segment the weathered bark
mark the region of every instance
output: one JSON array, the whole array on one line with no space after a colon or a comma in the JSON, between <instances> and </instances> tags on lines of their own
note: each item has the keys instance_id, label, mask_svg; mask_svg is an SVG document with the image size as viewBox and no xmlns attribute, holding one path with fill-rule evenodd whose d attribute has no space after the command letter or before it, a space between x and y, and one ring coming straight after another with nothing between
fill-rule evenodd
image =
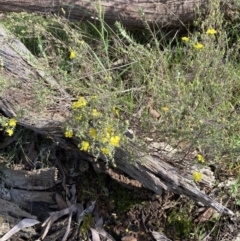
<instances>
[{"instance_id":1,"label":"weathered bark","mask_svg":"<svg viewBox=\"0 0 240 241\"><path fill-rule=\"evenodd\" d=\"M0 165L0 223L1 228L0 231L0 236L8 232L12 226L18 223L20 218L44 219L49 216L48 212L51 211L47 206L55 204L53 197L55 193L47 190L51 188L56 185L54 172L56 168L48 168L34 171L14 170L8 168L2 162ZM27 233L31 234L31 229L23 231ZM3 230L4 224L4 223L8 225ZM8 188L2 188L3 185Z\"/></svg>"},{"instance_id":2,"label":"weathered bark","mask_svg":"<svg viewBox=\"0 0 240 241\"><path fill-rule=\"evenodd\" d=\"M66 17L75 20L89 20L91 21L98 16L97 11L100 6L103 13L104 11L104 19L108 24L112 24L116 21L120 21L126 27L136 28L143 27L143 20L152 25L157 25L160 27L178 26L183 26L196 20L197 14L196 8L199 7L202 12L209 0L157 0L153 1L139 0L119 0L109 1L105 0L101 1L77 0L54 0L56 1L48 0L41 1L29 0L0 0L0 11L7 12L7 11L18 12L27 11L25 12L52 13L64 14L61 9L64 9Z\"/></svg>"},{"instance_id":3,"label":"weathered bark","mask_svg":"<svg viewBox=\"0 0 240 241\"><path fill-rule=\"evenodd\" d=\"M18 122L29 129L34 126L44 134L51 134L53 130L55 136L62 136L61 127L55 127L69 115L69 107L71 103L71 97L60 86L55 79L41 69L40 65L37 66L38 61L19 40L8 38L8 37L4 29L0 26L0 55L5 69L1 71L1 75L6 79L8 79L8 89L5 89L3 93L0 89L1 99L1 109L9 116L16 116L17 112L22 111L25 113L23 118ZM34 96L34 91L36 94L36 86L40 87L43 92L50 88L56 93L56 95L48 96L50 104L48 104L43 110L39 105L39 103L35 102L36 95ZM45 80L41 83L41 79ZM12 89L16 89L16 91L12 91ZM12 76L18 77L16 79ZM32 113L32 115L28 114L26 113ZM36 69L32 66L36 66Z\"/></svg>"},{"instance_id":4,"label":"weathered bark","mask_svg":"<svg viewBox=\"0 0 240 241\"><path fill-rule=\"evenodd\" d=\"M56 178L55 180L57 170L54 168L40 169L31 171L19 170L14 170L6 168L2 163L0 166L1 173L6 177L4 181L5 181L5 185L12 188L16 188L26 190L31 190L29 191L35 190L37 191L50 189L54 187L56 184Z\"/></svg>"},{"instance_id":5,"label":"weathered bark","mask_svg":"<svg viewBox=\"0 0 240 241\"><path fill-rule=\"evenodd\" d=\"M48 168L30 171L20 170L14 170L7 168L5 164L1 163L0 168L1 178L0 176L1 183L5 185L9 189L3 188L9 192L9 198L7 198L10 201L12 201L22 207L28 207L30 202L45 202L49 204L53 204L53 199L52 197L53 193L46 191L52 188L56 185L56 168ZM45 191L43 196L43 194L42 190ZM3 199L7 199L6 198L2 197Z\"/></svg>"},{"instance_id":6,"label":"weathered bark","mask_svg":"<svg viewBox=\"0 0 240 241\"><path fill-rule=\"evenodd\" d=\"M42 70L40 70L40 65L37 60L29 52L20 41L8 37L3 28L0 27L0 55L4 67L1 71L1 75L8 79L8 89L4 88L2 91L0 101L0 110L10 117L14 116L21 111L21 116L18 117L18 124L22 125L39 133L49 136L65 148L69 148L69 144L65 140L62 133L61 126L68 116L71 102L71 97L61 87L53 77L49 76ZM231 211L210 198L204 193L200 191L199 187L192 181L192 174L193 170L186 168L184 173L169 162L169 158L174 159L174 156L170 156L164 151L151 156L144 153L140 153L137 159L134 163L130 162L131 159L128 153L121 149L116 150L115 159L117 168L127 174L132 178L137 180L145 187L152 190L157 194L161 194L163 189L185 195L196 201L212 207L219 211L219 212L232 215ZM41 86L38 92L42 89L47 88L52 90L45 98L58 101L49 102L46 106L42 106L40 112L36 107L34 91L35 86ZM81 154L91 161L90 155L83 153ZM203 183L207 184L207 176L203 175ZM134 143L132 143L133 148L136 148ZM193 166L190 160L190 166Z\"/></svg>"}]
</instances>

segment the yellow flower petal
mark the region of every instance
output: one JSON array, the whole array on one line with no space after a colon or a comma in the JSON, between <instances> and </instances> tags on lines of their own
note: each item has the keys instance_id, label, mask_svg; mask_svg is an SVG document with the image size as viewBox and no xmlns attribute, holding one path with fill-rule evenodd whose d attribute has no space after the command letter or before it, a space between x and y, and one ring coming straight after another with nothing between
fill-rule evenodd
<instances>
[{"instance_id":1,"label":"yellow flower petal","mask_svg":"<svg viewBox=\"0 0 240 241\"><path fill-rule=\"evenodd\" d=\"M14 135L13 134L13 129L6 129L6 133L10 136Z\"/></svg>"},{"instance_id":2,"label":"yellow flower petal","mask_svg":"<svg viewBox=\"0 0 240 241\"><path fill-rule=\"evenodd\" d=\"M95 139L97 137L97 133L96 129L92 128L90 128L89 133L90 136Z\"/></svg>"},{"instance_id":3,"label":"yellow flower petal","mask_svg":"<svg viewBox=\"0 0 240 241\"><path fill-rule=\"evenodd\" d=\"M197 157L198 161L202 163L206 162L205 161L204 157L200 154L198 154Z\"/></svg>"},{"instance_id":4,"label":"yellow flower petal","mask_svg":"<svg viewBox=\"0 0 240 241\"><path fill-rule=\"evenodd\" d=\"M194 46L195 49L199 50L203 48L204 47L203 44L199 43L196 43Z\"/></svg>"},{"instance_id":5,"label":"yellow flower petal","mask_svg":"<svg viewBox=\"0 0 240 241\"><path fill-rule=\"evenodd\" d=\"M108 125L106 129L106 133L107 137L108 137L113 134L114 130L113 132L113 129L112 125Z\"/></svg>"},{"instance_id":6,"label":"yellow flower petal","mask_svg":"<svg viewBox=\"0 0 240 241\"><path fill-rule=\"evenodd\" d=\"M73 136L73 131L71 129L67 129L65 132L65 137L68 138L72 138Z\"/></svg>"},{"instance_id":7,"label":"yellow flower petal","mask_svg":"<svg viewBox=\"0 0 240 241\"><path fill-rule=\"evenodd\" d=\"M181 41L187 42L191 39L190 38L185 36L181 38L183 40Z\"/></svg>"},{"instance_id":8,"label":"yellow flower petal","mask_svg":"<svg viewBox=\"0 0 240 241\"><path fill-rule=\"evenodd\" d=\"M79 145L80 150L87 151L90 149L90 146L89 142L85 141L82 141L81 145Z\"/></svg>"},{"instance_id":9,"label":"yellow flower petal","mask_svg":"<svg viewBox=\"0 0 240 241\"><path fill-rule=\"evenodd\" d=\"M202 179L202 174L199 172L197 171L193 173L193 180L197 182L201 181Z\"/></svg>"},{"instance_id":10,"label":"yellow flower petal","mask_svg":"<svg viewBox=\"0 0 240 241\"><path fill-rule=\"evenodd\" d=\"M113 78L109 75L108 75L104 77L104 80L109 81L113 80L111 79Z\"/></svg>"},{"instance_id":11,"label":"yellow flower petal","mask_svg":"<svg viewBox=\"0 0 240 241\"><path fill-rule=\"evenodd\" d=\"M120 138L121 140L120 136L112 136L110 139L110 145L117 147L119 146Z\"/></svg>"},{"instance_id":12,"label":"yellow flower petal","mask_svg":"<svg viewBox=\"0 0 240 241\"><path fill-rule=\"evenodd\" d=\"M72 109L75 109L80 108L86 106L87 102L85 98L84 97L80 97L78 100L78 101L73 102L72 105Z\"/></svg>"},{"instance_id":13,"label":"yellow flower petal","mask_svg":"<svg viewBox=\"0 0 240 241\"><path fill-rule=\"evenodd\" d=\"M109 149L105 147L101 148L102 153L106 155L109 155L110 153Z\"/></svg>"},{"instance_id":14,"label":"yellow flower petal","mask_svg":"<svg viewBox=\"0 0 240 241\"><path fill-rule=\"evenodd\" d=\"M119 116L119 110L115 107L111 108L113 109L113 111L118 118Z\"/></svg>"},{"instance_id":15,"label":"yellow flower petal","mask_svg":"<svg viewBox=\"0 0 240 241\"><path fill-rule=\"evenodd\" d=\"M165 106L165 107L162 108L163 111L166 112L170 109L169 108Z\"/></svg>"},{"instance_id":16,"label":"yellow flower petal","mask_svg":"<svg viewBox=\"0 0 240 241\"><path fill-rule=\"evenodd\" d=\"M81 120L82 119L82 115L79 115L75 117L75 120Z\"/></svg>"},{"instance_id":17,"label":"yellow flower petal","mask_svg":"<svg viewBox=\"0 0 240 241\"><path fill-rule=\"evenodd\" d=\"M75 58L76 58L76 53L74 51L70 51L70 53L69 57L71 60Z\"/></svg>"},{"instance_id":18,"label":"yellow flower petal","mask_svg":"<svg viewBox=\"0 0 240 241\"><path fill-rule=\"evenodd\" d=\"M16 119L12 118L10 119L8 124L10 125L8 126L15 127L17 123Z\"/></svg>"},{"instance_id":19,"label":"yellow flower petal","mask_svg":"<svg viewBox=\"0 0 240 241\"><path fill-rule=\"evenodd\" d=\"M217 33L217 31L215 29L211 28L210 28L205 32L209 35L213 35Z\"/></svg>"},{"instance_id":20,"label":"yellow flower petal","mask_svg":"<svg viewBox=\"0 0 240 241\"><path fill-rule=\"evenodd\" d=\"M101 114L96 110L98 109L93 109L92 112L93 117L97 117Z\"/></svg>"}]
</instances>

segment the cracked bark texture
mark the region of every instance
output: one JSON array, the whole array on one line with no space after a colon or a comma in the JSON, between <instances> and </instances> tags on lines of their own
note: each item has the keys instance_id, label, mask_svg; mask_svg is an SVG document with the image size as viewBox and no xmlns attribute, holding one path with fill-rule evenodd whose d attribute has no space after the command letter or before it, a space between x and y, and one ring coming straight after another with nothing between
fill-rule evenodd
<instances>
[{"instance_id":1,"label":"cracked bark texture","mask_svg":"<svg viewBox=\"0 0 240 241\"><path fill-rule=\"evenodd\" d=\"M148 23L151 26L157 25L159 27L171 27L176 26L180 27L193 22L197 17L197 8L199 8L202 12L207 10L207 4L210 0L154 0L150 1L142 0L117 0L113 1L107 0L100 1L94 0L43 0L45 1L37 0L0 0L0 12L20 12L24 11L28 12L49 13L65 14L66 17L72 20L88 20L97 22L98 13L99 9L104 15L104 20L109 24L114 24L115 21L120 21L126 28L142 28L144 25L144 21Z\"/></svg>"}]
</instances>

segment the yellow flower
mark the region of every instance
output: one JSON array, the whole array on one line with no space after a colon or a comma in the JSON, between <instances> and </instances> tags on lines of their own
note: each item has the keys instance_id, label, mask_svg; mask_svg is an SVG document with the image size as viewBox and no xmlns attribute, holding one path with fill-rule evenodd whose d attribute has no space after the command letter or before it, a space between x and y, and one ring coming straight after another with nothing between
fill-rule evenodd
<instances>
[{"instance_id":1,"label":"yellow flower","mask_svg":"<svg viewBox=\"0 0 240 241\"><path fill-rule=\"evenodd\" d=\"M205 32L209 35L213 35L217 33L217 31L215 29L211 28L210 28Z\"/></svg>"},{"instance_id":2,"label":"yellow flower","mask_svg":"<svg viewBox=\"0 0 240 241\"><path fill-rule=\"evenodd\" d=\"M108 148L104 147L102 147L101 150L103 154L108 155L110 154L110 152Z\"/></svg>"},{"instance_id":3,"label":"yellow flower","mask_svg":"<svg viewBox=\"0 0 240 241\"><path fill-rule=\"evenodd\" d=\"M102 136L102 143L106 143L109 142L110 138L110 133L106 131L105 135L106 134L103 138Z\"/></svg>"},{"instance_id":4,"label":"yellow flower","mask_svg":"<svg viewBox=\"0 0 240 241\"><path fill-rule=\"evenodd\" d=\"M181 38L183 40L181 41L187 42L191 39L190 38L185 36Z\"/></svg>"},{"instance_id":5,"label":"yellow flower","mask_svg":"<svg viewBox=\"0 0 240 241\"><path fill-rule=\"evenodd\" d=\"M199 172L197 171L193 173L193 180L197 182L201 181L202 179L202 174Z\"/></svg>"},{"instance_id":6,"label":"yellow flower","mask_svg":"<svg viewBox=\"0 0 240 241\"><path fill-rule=\"evenodd\" d=\"M203 48L204 47L203 44L199 43L196 43L194 46L195 49L199 50Z\"/></svg>"},{"instance_id":7,"label":"yellow flower","mask_svg":"<svg viewBox=\"0 0 240 241\"><path fill-rule=\"evenodd\" d=\"M162 108L163 111L166 112L170 109L169 108L165 106L165 107Z\"/></svg>"},{"instance_id":8,"label":"yellow flower","mask_svg":"<svg viewBox=\"0 0 240 241\"><path fill-rule=\"evenodd\" d=\"M69 57L71 60L75 58L76 58L76 53L72 50L71 49Z\"/></svg>"},{"instance_id":9,"label":"yellow flower","mask_svg":"<svg viewBox=\"0 0 240 241\"><path fill-rule=\"evenodd\" d=\"M109 135L112 135L113 133L113 129L112 125L108 125L106 129L106 132L109 138Z\"/></svg>"},{"instance_id":10,"label":"yellow flower","mask_svg":"<svg viewBox=\"0 0 240 241\"><path fill-rule=\"evenodd\" d=\"M95 139L97 137L97 133L96 129L92 128L90 128L89 133L90 136Z\"/></svg>"},{"instance_id":11,"label":"yellow flower","mask_svg":"<svg viewBox=\"0 0 240 241\"><path fill-rule=\"evenodd\" d=\"M110 139L110 145L117 147L119 146L120 138L120 136L112 136Z\"/></svg>"},{"instance_id":12,"label":"yellow flower","mask_svg":"<svg viewBox=\"0 0 240 241\"><path fill-rule=\"evenodd\" d=\"M90 145L89 142L85 141L82 141L81 145L77 146L81 149L79 150L88 151L90 149Z\"/></svg>"},{"instance_id":13,"label":"yellow flower","mask_svg":"<svg viewBox=\"0 0 240 241\"><path fill-rule=\"evenodd\" d=\"M98 98L96 97L98 96L95 95L91 96L91 98L92 100Z\"/></svg>"},{"instance_id":14,"label":"yellow flower","mask_svg":"<svg viewBox=\"0 0 240 241\"><path fill-rule=\"evenodd\" d=\"M72 103L72 109L76 109L79 108L79 103L76 101Z\"/></svg>"},{"instance_id":15,"label":"yellow flower","mask_svg":"<svg viewBox=\"0 0 240 241\"><path fill-rule=\"evenodd\" d=\"M115 107L111 108L113 109L113 111L118 118L119 116L119 110Z\"/></svg>"},{"instance_id":16,"label":"yellow flower","mask_svg":"<svg viewBox=\"0 0 240 241\"><path fill-rule=\"evenodd\" d=\"M14 135L13 134L13 129L8 128L7 130L6 128L6 133L10 136Z\"/></svg>"},{"instance_id":17,"label":"yellow flower","mask_svg":"<svg viewBox=\"0 0 240 241\"><path fill-rule=\"evenodd\" d=\"M82 119L82 115L79 115L75 117L75 120L81 120Z\"/></svg>"},{"instance_id":18,"label":"yellow flower","mask_svg":"<svg viewBox=\"0 0 240 241\"><path fill-rule=\"evenodd\" d=\"M73 134L73 131L71 129L67 129L65 132L65 137L68 138L72 138Z\"/></svg>"},{"instance_id":19,"label":"yellow flower","mask_svg":"<svg viewBox=\"0 0 240 241\"><path fill-rule=\"evenodd\" d=\"M82 106L86 106L87 102L85 98L86 97L80 97L78 100L78 101Z\"/></svg>"},{"instance_id":20,"label":"yellow flower","mask_svg":"<svg viewBox=\"0 0 240 241\"><path fill-rule=\"evenodd\" d=\"M198 154L197 157L198 161L202 163L206 162L205 161L204 157L200 154Z\"/></svg>"},{"instance_id":21,"label":"yellow flower","mask_svg":"<svg viewBox=\"0 0 240 241\"><path fill-rule=\"evenodd\" d=\"M93 117L97 117L101 114L96 110L98 109L93 109L92 112Z\"/></svg>"},{"instance_id":22,"label":"yellow flower","mask_svg":"<svg viewBox=\"0 0 240 241\"><path fill-rule=\"evenodd\" d=\"M78 101L73 102L72 105L72 109L76 109L81 107L86 106L87 102L85 98L84 97L80 97L78 100Z\"/></svg>"},{"instance_id":23,"label":"yellow flower","mask_svg":"<svg viewBox=\"0 0 240 241\"><path fill-rule=\"evenodd\" d=\"M15 127L17 123L16 119L12 118L11 118L8 123L9 126L14 127Z\"/></svg>"}]
</instances>

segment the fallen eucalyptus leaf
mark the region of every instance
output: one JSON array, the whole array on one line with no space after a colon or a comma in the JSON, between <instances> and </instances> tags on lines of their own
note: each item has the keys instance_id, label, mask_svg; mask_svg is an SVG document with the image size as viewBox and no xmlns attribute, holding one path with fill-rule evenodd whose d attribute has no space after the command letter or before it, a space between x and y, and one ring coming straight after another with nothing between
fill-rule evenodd
<instances>
[{"instance_id":1,"label":"fallen eucalyptus leaf","mask_svg":"<svg viewBox=\"0 0 240 241\"><path fill-rule=\"evenodd\" d=\"M102 228L103 226L103 218L102 217L98 219L95 225L97 229L98 228Z\"/></svg>"},{"instance_id":2,"label":"fallen eucalyptus leaf","mask_svg":"<svg viewBox=\"0 0 240 241\"><path fill-rule=\"evenodd\" d=\"M103 237L105 238L109 241L110 240L111 241L115 241L115 239L107 232L102 228L97 228L98 233Z\"/></svg>"},{"instance_id":3,"label":"fallen eucalyptus leaf","mask_svg":"<svg viewBox=\"0 0 240 241\"><path fill-rule=\"evenodd\" d=\"M13 235L19 231L24 228L33 226L41 222L37 221L39 220L33 219L29 219L28 218L21 220L21 221L5 234L0 240L1 241L5 241L7 240Z\"/></svg>"},{"instance_id":4,"label":"fallen eucalyptus leaf","mask_svg":"<svg viewBox=\"0 0 240 241\"><path fill-rule=\"evenodd\" d=\"M60 194L56 193L55 195L55 199L58 206L60 210L62 210L66 208L68 208L67 203L66 202Z\"/></svg>"},{"instance_id":5,"label":"fallen eucalyptus leaf","mask_svg":"<svg viewBox=\"0 0 240 241\"><path fill-rule=\"evenodd\" d=\"M93 212L96 202L97 201L93 201L90 206L86 208L83 212L78 214L77 218L77 222L80 224L82 221L84 216L89 213Z\"/></svg>"},{"instance_id":6,"label":"fallen eucalyptus leaf","mask_svg":"<svg viewBox=\"0 0 240 241\"><path fill-rule=\"evenodd\" d=\"M171 240L167 238L165 234L159 232L153 231L152 232L153 237L157 240L155 241L171 241Z\"/></svg>"},{"instance_id":7,"label":"fallen eucalyptus leaf","mask_svg":"<svg viewBox=\"0 0 240 241\"><path fill-rule=\"evenodd\" d=\"M72 204L71 206L60 211L54 212L50 214L50 215L45 221L42 225L42 227L46 227L45 228L42 235L41 234L41 239L44 239L46 236L50 228L54 222L63 216L69 214L78 210L77 205L79 204Z\"/></svg>"},{"instance_id":8,"label":"fallen eucalyptus leaf","mask_svg":"<svg viewBox=\"0 0 240 241\"><path fill-rule=\"evenodd\" d=\"M101 241L100 238L98 231L96 229L90 228L92 236L92 241Z\"/></svg>"},{"instance_id":9,"label":"fallen eucalyptus leaf","mask_svg":"<svg viewBox=\"0 0 240 241\"><path fill-rule=\"evenodd\" d=\"M71 212L69 216L69 218L67 228L63 238L62 241L66 241L70 231L71 222L72 220L72 216L73 212Z\"/></svg>"}]
</instances>

